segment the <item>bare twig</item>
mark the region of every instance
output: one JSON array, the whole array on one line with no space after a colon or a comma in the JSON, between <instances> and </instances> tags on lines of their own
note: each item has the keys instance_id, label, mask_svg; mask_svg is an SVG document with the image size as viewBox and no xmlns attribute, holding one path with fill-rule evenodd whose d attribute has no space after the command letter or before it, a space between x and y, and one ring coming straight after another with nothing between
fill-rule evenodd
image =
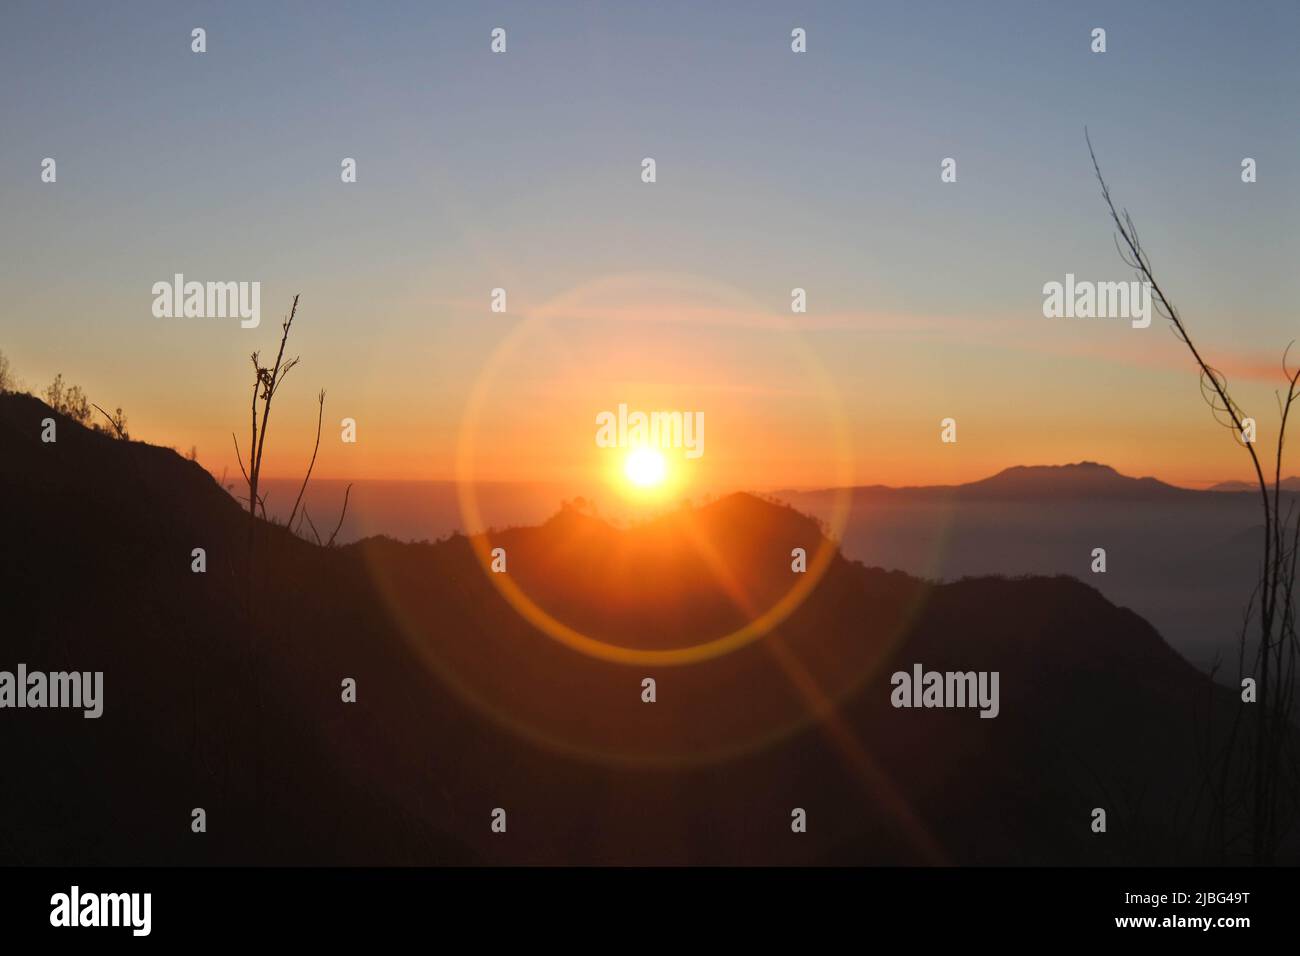
<instances>
[{"instance_id":1,"label":"bare twig","mask_svg":"<svg viewBox=\"0 0 1300 956\"><path fill-rule=\"evenodd\" d=\"M1116 210L1086 128L1085 138L1104 201L1119 235L1115 243L1121 257L1151 287L1157 311L1170 322L1176 337L1187 347L1198 368L1202 395L1217 422L1232 429L1249 456L1256 477L1264 513L1263 561L1260 569L1259 598L1259 643L1255 658L1257 703L1254 725L1250 834L1253 860L1258 863L1271 862L1279 842L1278 812L1283 790L1293 804L1297 795L1297 767L1287 765L1285 752L1295 732L1291 722L1295 701L1295 681L1300 642L1297 638L1294 585L1297 553L1300 549L1300 523L1288 542L1286 534L1292 516L1281 517L1281 473L1290 408L1299 399L1300 370L1292 373L1287 366L1290 344L1282 356L1282 370L1289 387L1285 399L1278 395L1280 422L1271 492L1263 465L1252 440L1245 437L1244 414L1229 393L1226 376L1207 362L1192 341L1183 320L1158 283L1129 212ZM1239 702L1215 799L1216 824L1226 842L1226 787L1241 710ZM1239 642L1239 672L1244 674L1246 632L1244 628Z\"/></svg>"},{"instance_id":2,"label":"bare twig","mask_svg":"<svg viewBox=\"0 0 1300 956\"><path fill-rule=\"evenodd\" d=\"M318 395L318 424L313 454L297 498L287 523L292 530L294 520L312 472L319 448L323 418L323 410L326 391L322 389Z\"/></svg>"},{"instance_id":3,"label":"bare twig","mask_svg":"<svg viewBox=\"0 0 1300 956\"><path fill-rule=\"evenodd\" d=\"M303 517L304 519L310 527L318 545L321 545L321 539L319 533L316 528L309 515L308 509L304 506L303 511Z\"/></svg>"},{"instance_id":4,"label":"bare twig","mask_svg":"<svg viewBox=\"0 0 1300 956\"><path fill-rule=\"evenodd\" d=\"M328 539L326 547L333 547L336 537L342 526L346 513L352 484L350 482L345 491L345 498L340 515L338 523Z\"/></svg>"},{"instance_id":5,"label":"bare twig","mask_svg":"<svg viewBox=\"0 0 1300 956\"><path fill-rule=\"evenodd\" d=\"M236 452L238 463L246 483L251 484L248 474L244 466L237 439L234 432L232 432L232 438Z\"/></svg>"},{"instance_id":6,"label":"bare twig","mask_svg":"<svg viewBox=\"0 0 1300 956\"><path fill-rule=\"evenodd\" d=\"M122 422L117 418L110 414L101 407L94 403L90 404L103 415L114 429L119 439L126 439L126 433Z\"/></svg>"},{"instance_id":7,"label":"bare twig","mask_svg":"<svg viewBox=\"0 0 1300 956\"><path fill-rule=\"evenodd\" d=\"M255 374L252 407L252 426L253 444L250 450L250 460L248 472L250 483L250 514L252 510L252 499L257 498L257 488L260 478L272 400L283 378L298 362L297 358L284 362L284 354L287 341L296 313L299 296L295 295L290 312L282 324L282 336L274 365L268 368L260 364L259 353L253 352L252 358ZM259 386L262 404L261 419L259 423L257 403L259 396ZM250 548L252 539L252 529L250 525Z\"/></svg>"}]
</instances>

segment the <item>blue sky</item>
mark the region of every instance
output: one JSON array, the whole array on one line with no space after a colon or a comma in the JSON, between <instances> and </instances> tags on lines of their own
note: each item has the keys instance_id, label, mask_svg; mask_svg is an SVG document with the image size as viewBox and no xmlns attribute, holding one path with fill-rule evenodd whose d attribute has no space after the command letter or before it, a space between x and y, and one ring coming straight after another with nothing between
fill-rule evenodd
<instances>
[{"instance_id":1,"label":"blue sky","mask_svg":"<svg viewBox=\"0 0 1300 956\"><path fill-rule=\"evenodd\" d=\"M1116 196L1132 210L1165 282L1206 342L1244 360L1275 355L1295 333L1299 130L1294 120L1300 5L1201 3L118 4L6 4L0 34L0 210L0 345L34 386L61 370L181 443L215 444L242 391L232 385L252 347L270 347L222 324L161 327L149 314L149 285L178 271L197 277L261 279L265 312L274 317L299 289L313 308L298 345L321 379L364 408L406 404L448 422L501 331L477 306L491 287L506 286L519 313L603 276L645 272L696 276L737 290L760 308L786 309L792 285L810 290L805 333L858 415L877 404L861 394L862 376L900 384L941 371L935 391L975 415L992 415L1051 385L1060 415L1087 401L1096 381L1119 381L1122 397L1098 415L1148 408L1169 437L1203 422L1192 378L1167 335L1045 323L1040 312L1042 283L1070 272L1099 279L1125 279L1083 147L1088 124ZM428 433L430 469L444 470L446 427ZM638 178L641 157L656 158L659 182L648 189ZM1258 160L1259 181L1246 187L1238 177L1242 156ZM807 28L809 53L790 54L789 30ZM939 160L957 158L958 183L939 184ZM38 181L43 156L58 159L56 187ZM508 54L489 53L489 30L508 30ZM358 183L339 184L339 161L357 158ZM1102 419L1081 426L1081 447L1107 432ZM1106 28L1108 52L1089 52L1089 31ZM192 27L207 29L208 53L190 52ZM1140 471L1151 435L1126 446ZM203 414L174 399L181 382ZM773 374L756 352L749 374ZM1024 409L1021 426L1049 428ZM1188 388L1163 407L1170 384ZM735 375L746 373L742 336ZM918 421L936 411L920 400Z\"/></svg>"}]
</instances>

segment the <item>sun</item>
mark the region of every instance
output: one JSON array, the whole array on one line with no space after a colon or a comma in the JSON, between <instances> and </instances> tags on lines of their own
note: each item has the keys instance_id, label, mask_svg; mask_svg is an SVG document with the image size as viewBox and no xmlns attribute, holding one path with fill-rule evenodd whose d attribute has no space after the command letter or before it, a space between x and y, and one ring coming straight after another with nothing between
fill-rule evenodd
<instances>
[{"instance_id":1,"label":"sun","mask_svg":"<svg viewBox=\"0 0 1300 956\"><path fill-rule=\"evenodd\" d=\"M667 473L666 463L662 453L652 448L642 447L633 450L626 458L624 466L625 475L633 484L643 488L655 487L663 482Z\"/></svg>"}]
</instances>

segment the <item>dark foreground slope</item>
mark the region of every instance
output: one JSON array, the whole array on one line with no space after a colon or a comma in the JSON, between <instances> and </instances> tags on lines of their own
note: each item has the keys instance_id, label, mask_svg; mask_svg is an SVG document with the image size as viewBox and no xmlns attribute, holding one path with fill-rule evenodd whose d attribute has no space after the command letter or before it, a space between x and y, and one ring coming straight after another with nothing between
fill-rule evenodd
<instances>
[{"instance_id":1,"label":"dark foreground slope","mask_svg":"<svg viewBox=\"0 0 1300 956\"><path fill-rule=\"evenodd\" d=\"M259 522L249 567L249 519L201 468L163 449L111 440L61 419L57 444L39 442L46 406L25 396L0 396L0 573L5 584L0 669L104 671L104 716L88 721L78 712L0 709L0 863L322 862L909 863L1138 863L1194 859L1202 854L1204 822L1193 807L1199 778L1194 712L1233 701L1172 652L1141 619L1072 579L970 580L937 587L835 558L818 587L774 633L725 655L687 666L603 661L574 651L531 626L496 590L463 537L428 546L373 539L342 549L321 549ZM558 619L592 637L646 651L686 647L734 630L792 585L791 548L818 549L818 527L795 511L740 495L624 532L573 510L491 541L507 551L509 578ZM982 720L975 709L893 709L889 674L917 663L934 670L999 671L1000 716ZM1090 831L1092 808L1108 810L1107 833ZM207 573L191 572L192 548L206 549ZM807 811L807 833L791 833L792 809ZM207 833L191 832L191 810L206 810ZM357 681L357 703L340 700L343 679ZM489 829L494 808L507 811L506 833ZM657 681L655 703L642 702L645 677Z\"/></svg>"},{"instance_id":2,"label":"dark foreground slope","mask_svg":"<svg viewBox=\"0 0 1300 956\"><path fill-rule=\"evenodd\" d=\"M1009 468L988 478L963 485L907 488L861 487L847 490L853 509L840 541L847 556L929 579L954 580L965 576L1066 574L1088 581L1114 603L1140 612L1181 655L1208 673L1217 660L1236 662L1244 607L1257 584L1263 537L1259 491L1212 492L1173 487L1151 478L1131 478L1092 461L1067 465ZM833 513L836 494L831 491L781 493L780 497L805 514L826 517ZM1106 573L1093 572L1097 548L1106 549ZM1235 666L1220 672L1220 677L1236 678Z\"/></svg>"}]
</instances>

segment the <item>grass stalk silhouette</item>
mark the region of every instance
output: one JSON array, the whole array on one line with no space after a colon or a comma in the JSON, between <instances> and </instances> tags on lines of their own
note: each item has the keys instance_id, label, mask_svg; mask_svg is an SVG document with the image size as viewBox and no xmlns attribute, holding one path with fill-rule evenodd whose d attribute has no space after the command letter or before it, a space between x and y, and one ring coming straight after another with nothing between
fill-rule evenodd
<instances>
[{"instance_id":1,"label":"grass stalk silhouette","mask_svg":"<svg viewBox=\"0 0 1300 956\"><path fill-rule=\"evenodd\" d=\"M1246 429L1248 418L1231 396L1225 374L1209 364L1191 338L1182 317L1157 280L1130 213L1116 208L1086 128L1087 149L1107 208L1118 234L1116 246L1122 260L1152 289L1154 306L1189 352L1198 367L1202 395L1217 422L1231 430L1250 458L1261 500L1264 522L1258 598L1259 622L1253 672L1257 693L1250 766L1246 767L1250 857L1257 864L1273 863L1280 841L1286 837L1280 821L1294 810L1300 783L1300 763L1293 724L1297 660L1300 655L1300 643L1297 639L1294 584L1300 541L1300 519L1292 505L1283 516L1280 497L1283 454L1290 409L1299 397L1300 368L1293 372L1287 367L1288 346L1282 357L1282 374L1288 385L1285 397L1278 395L1280 420L1271 487L1263 461ZM1241 699L1217 774L1212 769L1215 808L1221 817L1231 811L1230 774L1244 703ZM1227 819L1214 820L1211 828L1222 836L1222 855L1228 855L1230 838ZM1248 630L1242 629L1239 660L1244 665Z\"/></svg>"}]
</instances>

